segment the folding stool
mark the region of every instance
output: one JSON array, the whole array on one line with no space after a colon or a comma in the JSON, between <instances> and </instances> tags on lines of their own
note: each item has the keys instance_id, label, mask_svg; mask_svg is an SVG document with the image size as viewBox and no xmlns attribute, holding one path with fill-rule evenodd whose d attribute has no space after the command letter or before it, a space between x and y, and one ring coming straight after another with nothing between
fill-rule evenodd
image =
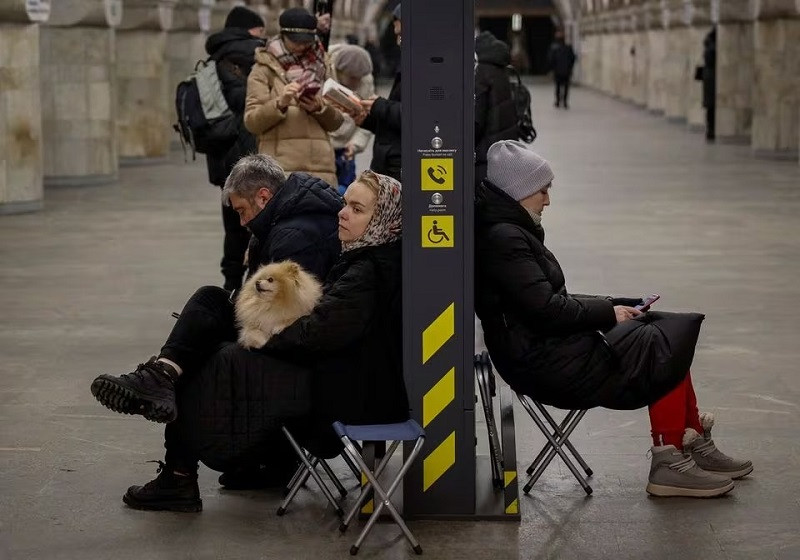
<instances>
[{"instance_id":1,"label":"folding stool","mask_svg":"<svg viewBox=\"0 0 800 560\"><path fill-rule=\"evenodd\" d=\"M347 491L333 471L324 456L336 456L327 452L323 449L317 450L313 453L305 447L300 445L285 425L281 429L300 460L301 464L286 487L284 499L277 511L278 516L284 515L288 507L298 492L305 484L309 477L313 478L327 500L333 507L339 517L343 517L343 510L315 468L321 466L343 499L347 495ZM360 471L343 450L341 455L356 478L360 479Z\"/></svg>"},{"instance_id":2,"label":"folding stool","mask_svg":"<svg viewBox=\"0 0 800 560\"><path fill-rule=\"evenodd\" d=\"M535 483L557 453L589 496L592 494L592 488L581 474L563 448L564 446L569 450L588 476L592 476L593 472L569 440L570 436L588 410L569 410L560 425L542 404L521 393L516 393L523 406L548 441L526 471L530 476L523 487L524 494L528 494ZM553 431L552 434L545 421L549 424Z\"/></svg>"},{"instance_id":3,"label":"folding stool","mask_svg":"<svg viewBox=\"0 0 800 560\"><path fill-rule=\"evenodd\" d=\"M339 422L334 422L333 427L351 458L361 469L368 482L362 489L360 496L340 526L340 531L344 533L373 489L381 498L356 541L351 547L350 554L356 555L365 538L374 525L385 506L412 546L416 554L422 554L422 548L392 504L390 499L418 454L425 440L425 433L415 420L408 420L402 423L370 425L346 425ZM378 478L387 466L390 459L402 441L414 441L415 446L386 490L378 483ZM373 472L366 464L356 446L355 441L391 441L386 453Z\"/></svg>"}]
</instances>

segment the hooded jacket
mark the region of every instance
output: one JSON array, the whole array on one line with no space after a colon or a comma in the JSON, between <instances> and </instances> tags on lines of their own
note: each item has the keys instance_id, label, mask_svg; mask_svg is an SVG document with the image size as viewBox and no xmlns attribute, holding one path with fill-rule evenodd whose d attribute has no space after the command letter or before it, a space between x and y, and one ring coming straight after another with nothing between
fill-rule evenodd
<instances>
[{"instance_id":1,"label":"hooded jacket","mask_svg":"<svg viewBox=\"0 0 800 560\"><path fill-rule=\"evenodd\" d=\"M222 87L222 92L229 107L239 120L239 131L236 141L231 145L222 146L206 155L206 160L209 180L212 184L222 187L234 164L243 156L256 152L257 145L254 136L245 128L243 118L244 114L247 79L254 62L254 50L263 45L263 40L252 37L246 29L226 28L209 36L204 47L210 58L217 63L217 71Z\"/></svg>"},{"instance_id":2,"label":"hooded jacket","mask_svg":"<svg viewBox=\"0 0 800 560\"><path fill-rule=\"evenodd\" d=\"M544 232L519 204L487 180L478 193L476 211L476 312L482 324L486 345L498 372L513 389L546 404L567 409L586 409L598 406L616 409L635 409L651 404L662 397L684 379L691 365L703 315L689 313L681 314L652 311L617 325L612 298L572 295L567 291L563 272L556 258L544 245Z\"/></svg>"},{"instance_id":3,"label":"hooded jacket","mask_svg":"<svg viewBox=\"0 0 800 560\"><path fill-rule=\"evenodd\" d=\"M289 259L296 262L319 279L324 279L340 254L341 246L338 236L338 213L342 207L342 199L324 181L303 173L293 173L258 215L246 225L253 233L249 247L248 276L253 274L261 264Z\"/></svg>"},{"instance_id":4,"label":"hooded jacket","mask_svg":"<svg viewBox=\"0 0 800 560\"><path fill-rule=\"evenodd\" d=\"M475 145L476 169L475 180L477 185L486 177L487 149L494 143L501 140L514 140L518 138L516 108L513 100L509 78L506 68L510 63L511 58L509 46L488 32L483 32L476 39L476 52L478 63L475 72Z\"/></svg>"},{"instance_id":5,"label":"hooded jacket","mask_svg":"<svg viewBox=\"0 0 800 560\"><path fill-rule=\"evenodd\" d=\"M295 105L290 105L285 112L278 109L277 102L289 80L277 59L264 48L258 48L255 55L255 65L248 79L244 121L247 129L258 137L258 151L273 156L287 172L304 172L322 179L330 185L337 185L334 153L328 133L336 130L343 122L343 114L331 106L323 104L321 112L309 113ZM329 64L326 58L327 76L331 76Z\"/></svg>"}]
</instances>

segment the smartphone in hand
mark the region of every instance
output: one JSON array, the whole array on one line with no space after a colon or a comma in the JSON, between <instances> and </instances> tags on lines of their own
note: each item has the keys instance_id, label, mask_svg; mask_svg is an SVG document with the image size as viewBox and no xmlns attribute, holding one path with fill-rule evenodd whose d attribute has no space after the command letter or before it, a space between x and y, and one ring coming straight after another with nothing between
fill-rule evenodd
<instances>
[{"instance_id":1,"label":"smartphone in hand","mask_svg":"<svg viewBox=\"0 0 800 560\"><path fill-rule=\"evenodd\" d=\"M644 312L648 311L651 305L659 299L660 299L660 295L656 294L652 294L643 298L642 303L636 306L635 305L635 309Z\"/></svg>"}]
</instances>

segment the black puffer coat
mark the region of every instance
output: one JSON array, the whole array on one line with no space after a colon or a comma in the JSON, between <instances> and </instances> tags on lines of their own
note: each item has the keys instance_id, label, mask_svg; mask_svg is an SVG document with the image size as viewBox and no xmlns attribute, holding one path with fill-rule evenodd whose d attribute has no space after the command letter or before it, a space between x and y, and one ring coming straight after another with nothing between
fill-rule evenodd
<instances>
[{"instance_id":1,"label":"black puffer coat","mask_svg":"<svg viewBox=\"0 0 800 560\"><path fill-rule=\"evenodd\" d=\"M205 48L211 59L217 63L217 71L222 87L223 94L231 111L237 115L239 122L239 133L235 142L231 145L220 146L218 150L206 154L209 183L222 187L233 166L243 156L257 152L257 144L254 136L244 128L243 118L245 103L247 79L254 62L254 52L256 48L264 45L264 41L251 36L247 30L236 28L226 28L209 36L206 42Z\"/></svg>"},{"instance_id":2,"label":"black puffer coat","mask_svg":"<svg viewBox=\"0 0 800 560\"><path fill-rule=\"evenodd\" d=\"M293 260L320 279L324 279L342 251L338 235L338 213L342 208L342 200L330 186L320 179L304 173L293 173L260 213L246 225L254 233L250 243L248 262L248 277L263 264L288 259Z\"/></svg>"},{"instance_id":3,"label":"black puffer coat","mask_svg":"<svg viewBox=\"0 0 800 560\"><path fill-rule=\"evenodd\" d=\"M401 137L401 75L398 71L388 98L379 97L375 101L370 112L360 127L374 133L373 154L370 169L378 173L387 175L401 182L401 158L402 154Z\"/></svg>"},{"instance_id":4,"label":"black puffer coat","mask_svg":"<svg viewBox=\"0 0 800 560\"><path fill-rule=\"evenodd\" d=\"M310 315L300 319L270 340L262 351L281 359L301 360L312 368L312 407L316 416L330 420L364 424L399 422L409 418L408 402L402 372L402 318L400 241L375 247L365 247L344 253L327 278L323 297Z\"/></svg>"},{"instance_id":5,"label":"black puffer coat","mask_svg":"<svg viewBox=\"0 0 800 560\"><path fill-rule=\"evenodd\" d=\"M181 377L176 395L180 413L177 420L167 425L167 438L171 445L181 446L211 469L223 471L247 465L269 464L274 465L284 461L292 461L293 454L285 448L285 439L279 429L288 419L303 417L310 411L310 373L308 368L249 351L232 342L216 352L195 374Z\"/></svg>"},{"instance_id":6,"label":"black puffer coat","mask_svg":"<svg viewBox=\"0 0 800 560\"><path fill-rule=\"evenodd\" d=\"M685 376L691 364L703 315L650 312L617 325L612 300L608 298L570 295L566 290L564 275L555 257L544 245L544 232L519 204L486 181L484 188L479 190L476 211L476 312L482 323L486 345L498 372L514 390L559 408L584 409L599 406L615 409L636 409L653 403L675 387ZM612 351L604 344L597 330L603 331Z\"/></svg>"},{"instance_id":7,"label":"black puffer coat","mask_svg":"<svg viewBox=\"0 0 800 560\"><path fill-rule=\"evenodd\" d=\"M476 39L476 52L478 63L475 72L475 147L476 164L475 179L476 187L486 177L488 148L494 143L501 140L514 140L518 138L516 109L512 97L511 88L506 68L511 62L510 50L507 44L494 37L490 32L483 32Z\"/></svg>"}]
</instances>

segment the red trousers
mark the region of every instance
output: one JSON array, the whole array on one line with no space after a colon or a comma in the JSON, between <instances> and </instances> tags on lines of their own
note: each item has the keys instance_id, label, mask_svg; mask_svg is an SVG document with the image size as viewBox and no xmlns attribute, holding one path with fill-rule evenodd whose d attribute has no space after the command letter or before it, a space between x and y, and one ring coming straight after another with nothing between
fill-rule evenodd
<instances>
[{"instance_id":1,"label":"red trousers","mask_svg":"<svg viewBox=\"0 0 800 560\"><path fill-rule=\"evenodd\" d=\"M684 433L686 428L694 428L698 433L703 434L696 398L691 379L691 375L688 371L686 376L682 382L669 393L653 404L649 406L649 414L651 426L651 432L654 445L673 445L681 451L683 447L682 442Z\"/></svg>"}]
</instances>

